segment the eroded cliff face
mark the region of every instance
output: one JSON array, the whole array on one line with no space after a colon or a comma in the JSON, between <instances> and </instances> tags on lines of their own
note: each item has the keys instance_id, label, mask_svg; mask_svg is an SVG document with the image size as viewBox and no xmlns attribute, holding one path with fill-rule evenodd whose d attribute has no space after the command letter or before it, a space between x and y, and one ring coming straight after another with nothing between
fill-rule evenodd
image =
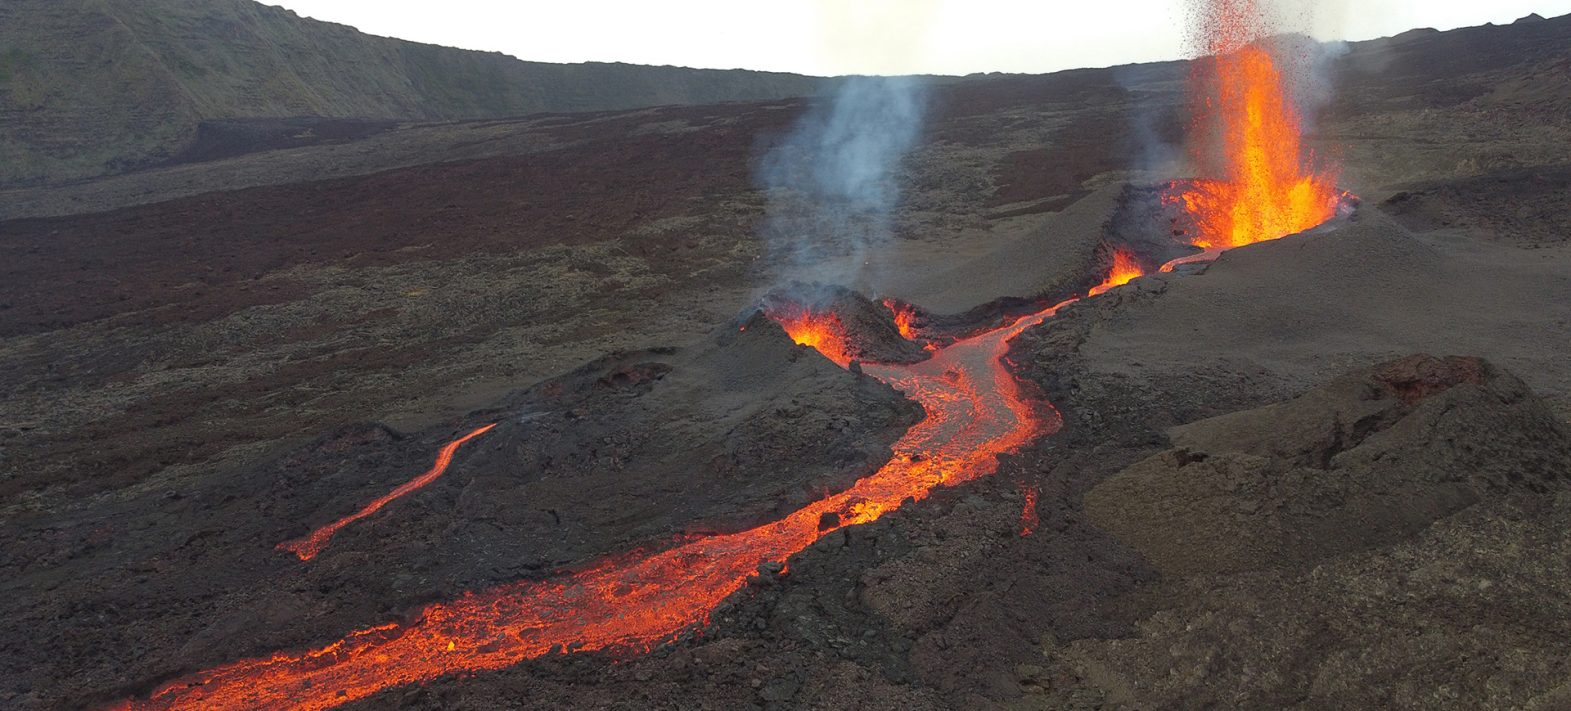
<instances>
[{"instance_id":1,"label":"eroded cliff face","mask_svg":"<svg viewBox=\"0 0 1571 711\"><path fill-rule=\"evenodd\" d=\"M0 9L0 185L70 180L146 167L177 158L195 139L202 123L241 119L313 117L426 121L769 99L813 94L822 80L788 74L593 63L568 65L522 61L502 54L455 49L366 35L350 27L301 18L292 12L246 0L15 0ZM311 126L283 126L276 135L309 145Z\"/></svg>"}]
</instances>

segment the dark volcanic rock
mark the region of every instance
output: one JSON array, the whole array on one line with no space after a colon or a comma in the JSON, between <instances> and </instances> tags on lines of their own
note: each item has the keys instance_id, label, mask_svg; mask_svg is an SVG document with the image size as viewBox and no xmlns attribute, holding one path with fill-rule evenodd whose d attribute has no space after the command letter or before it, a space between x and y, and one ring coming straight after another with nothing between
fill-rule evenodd
<instances>
[{"instance_id":1,"label":"dark volcanic rock","mask_svg":"<svg viewBox=\"0 0 1571 711\"><path fill-rule=\"evenodd\" d=\"M246 0L109 0L105 2L13 0L0 7L0 78L10 90L0 94L0 145L8 159L0 168L0 183L75 179L138 168L167 158L207 158L198 126L203 119L314 117L438 120L782 98L814 94L826 81L798 75L734 70L709 70L602 63L560 64L522 61L503 54L434 46L363 34L350 27L303 18L288 10Z\"/></svg>"},{"instance_id":2,"label":"dark volcanic rock","mask_svg":"<svg viewBox=\"0 0 1571 711\"><path fill-rule=\"evenodd\" d=\"M1217 573L1310 563L1326 557L1394 543L1473 503L1515 492L1538 494L1562 490L1571 472L1571 436L1549 409L1518 380L1478 359L1414 356L1346 376L1291 401L1183 425L1169 432L1175 447L1145 460L1106 481L1085 497L1091 519L1138 549L1164 572L1179 574Z\"/></svg>"},{"instance_id":3,"label":"dark volcanic rock","mask_svg":"<svg viewBox=\"0 0 1571 711\"><path fill-rule=\"evenodd\" d=\"M1168 574L1118 603L1139 618L1129 634L1043 642L1041 665L1052 682L1042 690L1044 708L1566 708L1571 629L1571 534L1564 525L1571 513L1571 435L1520 382L1477 359L1415 356L1354 373L1290 401L1202 421L1171 430L1175 448L1137 463L1086 494L1086 513Z\"/></svg>"},{"instance_id":4,"label":"dark volcanic rock","mask_svg":"<svg viewBox=\"0 0 1571 711\"><path fill-rule=\"evenodd\" d=\"M1142 257L1143 262L1159 265L1176 258L1196 253L1201 250L1188 244L1197 232L1193 218L1177 204L1165 203L1162 198L1167 185L1132 185L1125 185L1105 228L1106 238L1110 244L1124 248Z\"/></svg>"},{"instance_id":5,"label":"dark volcanic rock","mask_svg":"<svg viewBox=\"0 0 1571 711\"><path fill-rule=\"evenodd\" d=\"M343 427L260 466L211 474L183 488L153 488L80 512L67 512L6 527L0 608L0 699L8 706L83 706L142 690L171 675L277 649L325 643L351 630L399 618L423 604L503 581L547 575L552 569L607 553L665 546L684 533L745 528L855 482L888 459L890 445L921 412L888 386L799 348L774 323L759 317L744 331L723 330L715 340L688 348L616 353L505 399L499 406L408 436L376 423ZM490 421L497 427L460 448L445 475L340 531L318 557L305 563L273 547L354 511L427 469L443 443Z\"/></svg>"},{"instance_id":6,"label":"dark volcanic rock","mask_svg":"<svg viewBox=\"0 0 1571 711\"><path fill-rule=\"evenodd\" d=\"M852 374L808 350L796 347L777 324L758 316L743 331L723 327L713 342L682 351L641 351L613 354L509 399L503 410L508 414L485 448L466 463L475 480L462 498L463 518L507 520L515 510L552 511L561 522L531 534L510 527L495 543L517 548L519 555L551 561L578 558L585 540L637 542L679 531L702 532L745 528L779 517L830 491L839 491L880 466L890 456L889 445L920 416L920 408L874 378Z\"/></svg>"},{"instance_id":7,"label":"dark volcanic rock","mask_svg":"<svg viewBox=\"0 0 1571 711\"><path fill-rule=\"evenodd\" d=\"M1430 181L1408 185L1381 204L1382 209L1396 217L1403 226L1416 231L1428 231L1445 228L1464 229L1487 239L1528 247L1560 245L1571 237L1571 166L1560 165L1534 168L1503 167L1478 176L1459 179Z\"/></svg>"}]
</instances>

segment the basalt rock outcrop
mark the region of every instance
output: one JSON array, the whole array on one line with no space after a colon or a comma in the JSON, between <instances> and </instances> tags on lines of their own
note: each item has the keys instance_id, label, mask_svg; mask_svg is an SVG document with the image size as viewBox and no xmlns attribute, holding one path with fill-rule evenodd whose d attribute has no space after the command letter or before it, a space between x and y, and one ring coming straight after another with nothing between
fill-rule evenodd
<instances>
[{"instance_id":1,"label":"basalt rock outcrop","mask_svg":"<svg viewBox=\"0 0 1571 711\"><path fill-rule=\"evenodd\" d=\"M1518 379L1480 359L1415 355L1344 376L1290 401L1179 426L1168 432L1174 447L1133 465L1095 488L1085 498L1091 520L1141 552L1165 573L1180 575L1225 573L1311 564L1328 557L1392 544L1415 534L1436 521L1480 501L1504 497L1550 497L1571 483L1571 436L1562 422Z\"/></svg>"}]
</instances>

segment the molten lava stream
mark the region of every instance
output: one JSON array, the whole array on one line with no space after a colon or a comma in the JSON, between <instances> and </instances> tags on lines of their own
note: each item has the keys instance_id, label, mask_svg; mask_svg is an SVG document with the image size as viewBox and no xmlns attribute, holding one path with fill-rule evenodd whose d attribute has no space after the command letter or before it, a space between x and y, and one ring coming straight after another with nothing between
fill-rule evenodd
<instances>
[{"instance_id":1,"label":"molten lava stream","mask_svg":"<svg viewBox=\"0 0 1571 711\"><path fill-rule=\"evenodd\" d=\"M1022 538L1032 534L1040 522L1037 507L1038 490L1035 486L1024 487L1024 503L1019 524L1019 534Z\"/></svg>"},{"instance_id":2,"label":"molten lava stream","mask_svg":"<svg viewBox=\"0 0 1571 711\"><path fill-rule=\"evenodd\" d=\"M707 622L709 611L734 592L764 563L781 562L837 528L871 521L911 500L923 499L935 486L960 484L993 473L998 457L1058 428L1061 419L1051 407L1031 403L1002 361L1011 338L1051 316L1061 303L996 330L956 342L917 365L868 365L864 371L907 393L924 407L928 415L894 445L895 454L888 463L844 492L816 502L780 520L746 531L697 539L651 555L635 554L603 560L591 567L544 580L504 584L424 608L416 622L362 629L324 647L235 662L167 683L146 699L125 703L129 708L327 708L401 685L423 682L448 674L498 669L552 653L604 650L643 652Z\"/></svg>"},{"instance_id":3,"label":"molten lava stream","mask_svg":"<svg viewBox=\"0 0 1571 711\"><path fill-rule=\"evenodd\" d=\"M303 561L310 560L324 548L333 535L347 525L373 514L392 501L427 485L442 475L449 466L458 448L470 440L494 429L496 422L478 428L444 446L431 469L367 504L355 512L313 531L306 536L278 544L275 549L290 551Z\"/></svg>"}]
</instances>

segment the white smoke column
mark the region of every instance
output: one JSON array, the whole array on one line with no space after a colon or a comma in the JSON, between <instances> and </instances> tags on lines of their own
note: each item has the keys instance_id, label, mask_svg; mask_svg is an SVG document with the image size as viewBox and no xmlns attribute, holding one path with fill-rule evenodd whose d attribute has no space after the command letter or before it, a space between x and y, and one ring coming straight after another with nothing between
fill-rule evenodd
<instances>
[{"instance_id":1,"label":"white smoke column","mask_svg":"<svg viewBox=\"0 0 1571 711\"><path fill-rule=\"evenodd\" d=\"M1350 51L1349 43L1342 41L1310 41L1306 48L1297 58L1299 62L1289 67L1295 72L1290 76L1292 80L1292 97L1295 106L1299 108L1305 134L1313 131L1320 112L1329 105L1335 96L1335 72L1338 67L1337 62Z\"/></svg>"},{"instance_id":2,"label":"white smoke column","mask_svg":"<svg viewBox=\"0 0 1571 711\"><path fill-rule=\"evenodd\" d=\"M909 76L869 76L908 74L926 51L928 36L940 6L936 0L819 0L811 5L821 29L816 48L824 71L855 74L839 81L830 93L813 104L787 135L775 142L761 163L756 182L767 193L768 213L761 228L770 265L786 275L848 285L878 269L880 260L870 257L869 248L890 238L901 197L900 175L904 158L920 141L926 107L926 79Z\"/></svg>"},{"instance_id":3,"label":"white smoke column","mask_svg":"<svg viewBox=\"0 0 1571 711\"><path fill-rule=\"evenodd\" d=\"M912 77L850 77L842 80L830 99L816 104L800 119L792 132L763 158L758 178L768 197L768 213L762 230L771 264L799 275L811 266L811 279L846 285L858 276L869 248L891 237L894 213L900 200L899 171L904 159L920 138L926 102L923 79Z\"/></svg>"},{"instance_id":4,"label":"white smoke column","mask_svg":"<svg viewBox=\"0 0 1571 711\"><path fill-rule=\"evenodd\" d=\"M1127 126L1135 149L1130 169L1138 173L1164 179L1176 176L1184 160L1181 138L1170 126L1179 126L1184 121L1182 99L1187 75L1181 67L1164 63L1132 65L1110 68L1112 78L1125 93Z\"/></svg>"}]
</instances>

